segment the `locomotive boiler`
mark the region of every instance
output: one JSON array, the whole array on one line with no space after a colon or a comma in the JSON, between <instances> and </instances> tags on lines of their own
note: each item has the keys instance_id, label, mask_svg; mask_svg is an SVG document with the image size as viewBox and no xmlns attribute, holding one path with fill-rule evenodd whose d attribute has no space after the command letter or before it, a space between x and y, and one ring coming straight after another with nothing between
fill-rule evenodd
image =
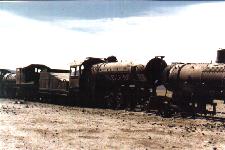
<instances>
[{"instance_id":1,"label":"locomotive boiler","mask_svg":"<svg viewBox=\"0 0 225 150\"><path fill-rule=\"evenodd\" d=\"M94 65L91 69L92 74L95 81L94 80L95 92L96 96L100 96L103 95L106 100L105 103L106 102L113 107L117 107L115 106L119 105L122 107L129 107L126 105L129 105L131 109L133 109L137 103L144 99L144 96L147 96L148 93L151 87L150 87L144 74L144 66L140 64L136 64L131 62L129 63L116 62L112 63L102 63Z\"/></svg>"},{"instance_id":2,"label":"locomotive boiler","mask_svg":"<svg viewBox=\"0 0 225 150\"><path fill-rule=\"evenodd\" d=\"M214 103L214 99L225 100L225 64L219 63L201 63L203 64L197 63L187 63L185 64L181 63L173 64L169 66L165 69L164 76L164 84L167 89L173 92L172 100L178 105L183 107L183 109L190 108L195 111L206 113L208 104L213 106L213 113L217 112L216 111L216 103Z\"/></svg>"}]
</instances>

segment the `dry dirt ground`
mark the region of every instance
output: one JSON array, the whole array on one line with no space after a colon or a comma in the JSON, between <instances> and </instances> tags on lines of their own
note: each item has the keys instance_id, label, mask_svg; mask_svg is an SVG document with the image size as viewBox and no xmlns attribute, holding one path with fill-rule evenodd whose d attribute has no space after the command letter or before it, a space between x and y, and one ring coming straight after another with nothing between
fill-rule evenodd
<instances>
[{"instance_id":1,"label":"dry dirt ground","mask_svg":"<svg viewBox=\"0 0 225 150\"><path fill-rule=\"evenodd\" d=\"M202 117L195 119L185 119L180 117L176 118L164 118L155 115L142 112L128 112L123 110L93 109L88 108L68 107L49 104L26 102L28 103L15 103L15 101L4 99L0 99L0 149L4 150L13 149L60 149L64 150L69 149L215 149L225 149L225 115L222 111L224 105L220 104L219 112L217 116L213 117Z\"/></svg>"}]
</instances>

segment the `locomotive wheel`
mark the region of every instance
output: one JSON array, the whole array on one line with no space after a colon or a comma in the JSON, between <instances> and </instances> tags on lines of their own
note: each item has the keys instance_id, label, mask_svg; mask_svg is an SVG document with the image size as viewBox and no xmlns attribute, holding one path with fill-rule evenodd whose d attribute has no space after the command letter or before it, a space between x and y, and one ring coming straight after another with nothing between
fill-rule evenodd
<instances>
[{"instance_id":1,"label":"locomotive wheel","mask_svg":"<svg viewBox=\"0 0 225 150\"><path fill-rule=\"evenodd\" d=\"M110 92L106 97L105 95L106 108L119 109L124 109L125 105L123 99L123 94L119 91L117 92Z\"/></svg>"},{"instance_id":2,"label":"locomotive wheel","mask_svg":"<svg viewBox=\"0 0 225 150\"><path fill-rule=\"evenodd\" d=\"M116 109L117 107L117 103L115 97L115 93L114 92L110 92L106 97L105 95L106 104L106 108Z\"/></svg>"},{"instance_id":3,"label":"locomotive wheel","mask_svg":"<svg viewBox=\"0 0 225 150\"><path fill-rule=\"evenodd\" d=\"M161 108L161 116L164 117L169 118L176 114L179 108L175 105L173 105L169 102L167 100L166 104L165 101L162 105L164 106Z\"/></svg>"}]
</instances>

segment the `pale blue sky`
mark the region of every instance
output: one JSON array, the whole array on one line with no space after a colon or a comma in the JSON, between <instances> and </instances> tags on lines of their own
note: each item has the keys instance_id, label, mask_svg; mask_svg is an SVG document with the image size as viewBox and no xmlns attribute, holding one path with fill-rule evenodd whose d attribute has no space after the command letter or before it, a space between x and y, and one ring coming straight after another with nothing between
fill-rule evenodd
<instances>
[{"instance_id":1,"label":"pale blue sky","mask_svg":"<svg viewBox=\"0 0 225 150\"><path fill-rule=\"evenodd\" d=\"M67 19L89 19L96 20L94 19L113 18L124 18L128 17L137 16L149 15L150 12L153 15L160 15L175 12L175 10L186 6L198 4L204 2L197 2L185 1L181 2L177 1L158 1L136 0L78 0L76 1L36 1L30 2L5 2L1 4L1 9L16 13L16 14L35 19L44 20Z\"/></svg>"},{"instance_id":2,"label":"pale blue sky","mask_svg":"<svg viewBox=\"0 0 225 150\"><path fill-rule=\"evenodd\" d=\"M86 57L90 56L99 57L106 57L109 55L114 55L123 60L133 60L144 63L156 55L165 55L168 62L176 61L191 62L207 62L214 61L216 56L216 50L219 48L225 48L225 43L223 39L225 22L225 2L209 2L167 1L113 0L115 1L103 0L91 0L81 1L55 1L9 2L0 2L0 38L1 42L0 47L3 58L0 59L0 67L13 69L16 67L27 65L31 63L42 63L54 68L68 68L71 61L80 61Z\"/></svg>"}]
</instances>

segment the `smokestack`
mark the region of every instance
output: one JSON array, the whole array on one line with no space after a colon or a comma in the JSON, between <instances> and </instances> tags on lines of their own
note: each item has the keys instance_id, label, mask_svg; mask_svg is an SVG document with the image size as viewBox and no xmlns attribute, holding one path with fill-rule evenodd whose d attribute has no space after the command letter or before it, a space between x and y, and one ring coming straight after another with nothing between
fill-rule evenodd
<instances>
[{"instance_id":1,"label":"smokestack","mask_svg":"<svg viewBox=\"0 0 225 150\"><path fill-rule=\"evenodd\" d=\"M217 52L217 56L216 63L225 63L225 49L219 49Z\"/></svg>"}]
</instances>

